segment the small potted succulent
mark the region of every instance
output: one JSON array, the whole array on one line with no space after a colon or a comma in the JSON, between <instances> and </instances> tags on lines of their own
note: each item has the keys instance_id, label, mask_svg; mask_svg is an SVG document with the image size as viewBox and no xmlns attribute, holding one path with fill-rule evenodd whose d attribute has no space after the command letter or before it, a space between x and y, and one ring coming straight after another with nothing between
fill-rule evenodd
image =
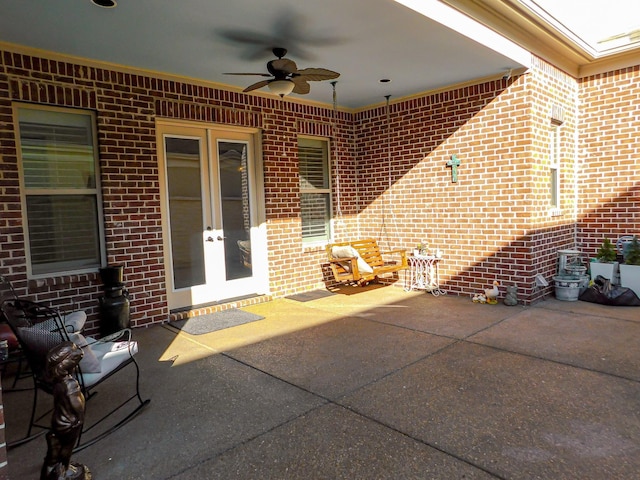
<instances>
[{"instance_id":1,"label":"small potted succulent","mask_svg":"<svg viewBox=\"0 0 640 480\"><path fill-rule=\"evenodd\" d=\"M640 242L637 236L634 236L632 240L625 245L623 256L624 260L624 263L620 265L621 286L631 288L640 298Z\"/></svg>"},{"instance_id":2,"label":"small potted succulent","mask_svg":"<svg viewBox=\"0 0 640 480\"><path fill-rule=\"evenodd\" d=\"M615 247L611 241L606 237L598 250L594 259L590 264L590 273L592 282L597 276L601 276L611 281L611 283L615 283L618 270L618 265L616 251Z\"/></svg>"}]
</instances>

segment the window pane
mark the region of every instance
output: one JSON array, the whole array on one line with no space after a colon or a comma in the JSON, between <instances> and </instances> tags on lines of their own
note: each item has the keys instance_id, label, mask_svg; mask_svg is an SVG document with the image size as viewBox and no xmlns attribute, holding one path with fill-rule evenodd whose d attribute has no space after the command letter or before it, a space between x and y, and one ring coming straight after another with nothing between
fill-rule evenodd
<instances>
[{"instance_id":1,"label":"window pane","mask_svg":"<svg viewBox=\"0 0 640 480\"><path fill-rule=\"evenodd\" d=\"M93 116L87 113L23 107L18 109L19 132L21 151L21 172L24 186L25 208L27 219L26 233L32 274L39 275L97 268L101 266L102 258L101 228L96 148L93 133Z\"/></svg>"},{"instance_id":2,"label":"window pane","mask_svg":"<svg viewBox=\"0 0 640 480\"><path fill-rule=\"evenodd\" d=\"M26 188L67 188L92 189L96 187L95 168L91 122L91 116L58 112L21 109L20 114L20 133L24 179Z\"/></svg>"},{"instance_id":3,"label":"window pane","mask_svg":"<svg viewBox=\"0 0 640 480\"><path fill-rule=\"evenodd\" d=\"M301 215L302 237L304 242L325 241L330 238L330 218L331 214L328 145L328 141L316 139L300 138L298 142L299 168L299 179L301 195Z\"/></svg>"},{"instance_id":4,"label":"window pane","mask_svg":"<svg viewBox=\"0 0 640 480\"><path fill-rule=\"evenodd\" d=\"M328 169L327 142L318 140L300 139L299 144L299 166L300 188L305 190L314 189L324 189L329 188Z\"/></svg>"},{"instance_id":5,"label":"window pane","mask_svg":"<svg viewBox=\"0 0 640 480\"><path fill-rule=\"evenodd\" d=\"M550 205L553 207L560 207L560 197L559 199L560 185L559 171L560 165L560 127L556 125L553 125L550 134L550 180L549 184L550 188Z\"/></svg>"},{"instance_id":6,"label":"window pane","mask_svg":"<svg viewBox=\"0 0 640 480\"><path fill-rule=\"evenodd\" d=\"M330 200L329 194L317 194L303 193L301 196L301 210L302 236L305 241L322 240L327 240L329 237Z\"/></svg>"},{"instance_id":7,"label":"window pane","mask_svg":"<svg viewBox=\"0 0 640 480\"><path fill-rule=\"evenodd\" d=\"M100 267L100 251L99 230L96 215L97 208L95 195L64 195L50 196L27 196L27 210L32 270L34 274L41 274L74 269Z\"/></svg>"}]
</instances>

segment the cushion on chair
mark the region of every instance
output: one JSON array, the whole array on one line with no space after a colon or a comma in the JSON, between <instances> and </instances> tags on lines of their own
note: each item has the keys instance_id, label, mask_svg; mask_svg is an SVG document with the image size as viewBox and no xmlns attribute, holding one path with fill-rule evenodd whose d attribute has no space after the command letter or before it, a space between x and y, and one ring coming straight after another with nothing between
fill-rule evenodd
<instances>
[{"instance_id":1,"label":"cushion on chair","mask_svg":"<svg viewBox=\"0 0 640 480\"><path fill-rule=\"evenodd\" d=\"M92 351L100 362L101 370L99 373L94 373L83 371L82 375L85 386L89 387L97 382L103 377L110 373L122 364L127 361L138 352L138 346L136 341L124 341L120 342L99 342L89 345Z\"/></svg>"},{"instance_id":2,"label":"cushion on chair","mask_svg":"<svg viewBox=\"0 0 640 480\"><path fill-rule=\"evenodd\" d=\"M48 352L55 346L62 342L61 341L60 337L51 333L49 330L36 327L19 327L17 331L20 338L28 350L34 353L40 357L45 357Z\"/></svg>"},{"instance_id":3,"label":"cushion on chair","mask_svg":"<svg viewBox=\"0 0 640 480\"><path fill-rule=\"evenodd\" d=\"M76 311L68 314L63 317L63 321L67 330L69 333L82 331L86 322L87 316L84 311Z\"/></svg>"},{"instance_id":4,"label":"cushion on chair","mask_svg":"<svg viewBox=\"0 0 640 480\"><path fill-rule=\"evenodd\" d=\"M344 258L348 258L355 257L357 260L358 270L362 273L373 273L373 268L361 257L359 253L354 247L348 245L346 246L333 246L331 250L332 256L337 260ZM347 264L342 264L348 271L348 263L344 262Z\"/></svg>"},{"instance_id":5,"label":"cushion on chair","mask_svg":"<svg viewBox=\"0 0 640 480\"><path fill-rule=\"evenodd\" d=\"M86 322L87 317L85 311L76 311L68 314L63 317L62 320L65 326L66 331L69 333L82 331ZM57 326L57 322L55 318L50 318L50 319L38 322L34 325L38 328L54 331Z\"/></svg>"},{"instance_id":6,"label":"cushion on chair","mask_svg":"<svg viewBox=\"0 0 640 480\"><path fill-rule=\"evenodd\" d=\"M70 340L83 350L83 356L80 362L80 367L83 373L100 373L102 368L100 362L89 344L95 342L95 340L91 338L86 338L80 333L75 332L68 334Z\"/></svg>"},{"instance_id":7,"label":"cushion on chair","mask_svg":"<svg viewBox=\"0 0 640 480\"><path fill-rule=\"evenodd\" d=\"M53 347L61 343L62 339L58 334L53 334L50 330L43 328L44 324L50 322L44 322L34 327L22 327L18 329L19 335L29 350L34 352L40 357L44 358ZM69 339L83 350L83 356L80 362L80 368L84 371L95 373L99 373L101 368L100 363L93 352L88 346L88 342L82 334L75 333L69 334Z\"/></svg>"}]
</instances>

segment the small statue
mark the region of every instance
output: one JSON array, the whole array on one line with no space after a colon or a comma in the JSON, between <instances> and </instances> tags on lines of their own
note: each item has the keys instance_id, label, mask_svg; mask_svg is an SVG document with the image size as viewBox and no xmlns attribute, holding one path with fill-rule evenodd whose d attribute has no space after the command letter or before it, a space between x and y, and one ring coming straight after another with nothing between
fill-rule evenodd
<instances>
[{"instance_id":1,"label":"small statue","mask_svg":"<svg viewBox=\"0 0 640 480\"><path fill-rule=\"evenodd\" d=\"M513 306L518 305L517 288L517 286L513 285L511 285L506 287L507 292L503 301L504 304L508 306Z\"/></svg>"},{"instance_id":2,"label":"small statue","mask_svg":"<svg viewBox=\"0 0 640 480\"><path fill-rule=\"evenodd\" d=\"M486 298L486 303L494 305L498 303L498 302L497 298L500 292L499 293L499 288L500 282L496 280L493 283L493 284L492 288L486 289L484 289L484 293Z\"/></svg>"},{"instance_id":3,"label":"small statue","mask_svg":"<svg viewBox=\"0 0 640 480\"><path fill-rule=\"evenodd\" d=\"M72 342L64 342L50 349L46 358L46 372L53 384L53 394L54 404L50 430L46 436L48 449L41 472L40 480L67 480L72 479L91 480L91 474L87 467L79 463L71 462L70 458L74 447L77 442L83 426L85 409L85 399L77 380L73 377L72 373L79 363L83 355L82 350Z\"/></svg>"}]
</instances>

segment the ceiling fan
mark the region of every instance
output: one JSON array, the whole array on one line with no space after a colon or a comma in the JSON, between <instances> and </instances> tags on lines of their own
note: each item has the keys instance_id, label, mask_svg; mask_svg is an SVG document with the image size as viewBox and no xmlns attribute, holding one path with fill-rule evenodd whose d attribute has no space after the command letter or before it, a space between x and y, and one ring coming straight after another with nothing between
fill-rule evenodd
<instances>
[{"instance_id":1,"label":"ceiling fan","mask_svg":"<svg viewBox=\"0 0 640 480\"><path fill-rule=\"evenodd\" d=\"M256 75L273 78L266 80L262 80L247 87L242 91L249 92L267 86L271 92L283 97L291 93L304 94L309 93L310 89L309 81L320 81L338 78L340 74L330 70L322 68L306 68L298 71L296 63L290 59L282 58L286 55L287 50L283 48L273 48L273 54L278 58L268 62L267 67L268 73L225 73L228 75Z\"/></svg>"}]
</instances>

